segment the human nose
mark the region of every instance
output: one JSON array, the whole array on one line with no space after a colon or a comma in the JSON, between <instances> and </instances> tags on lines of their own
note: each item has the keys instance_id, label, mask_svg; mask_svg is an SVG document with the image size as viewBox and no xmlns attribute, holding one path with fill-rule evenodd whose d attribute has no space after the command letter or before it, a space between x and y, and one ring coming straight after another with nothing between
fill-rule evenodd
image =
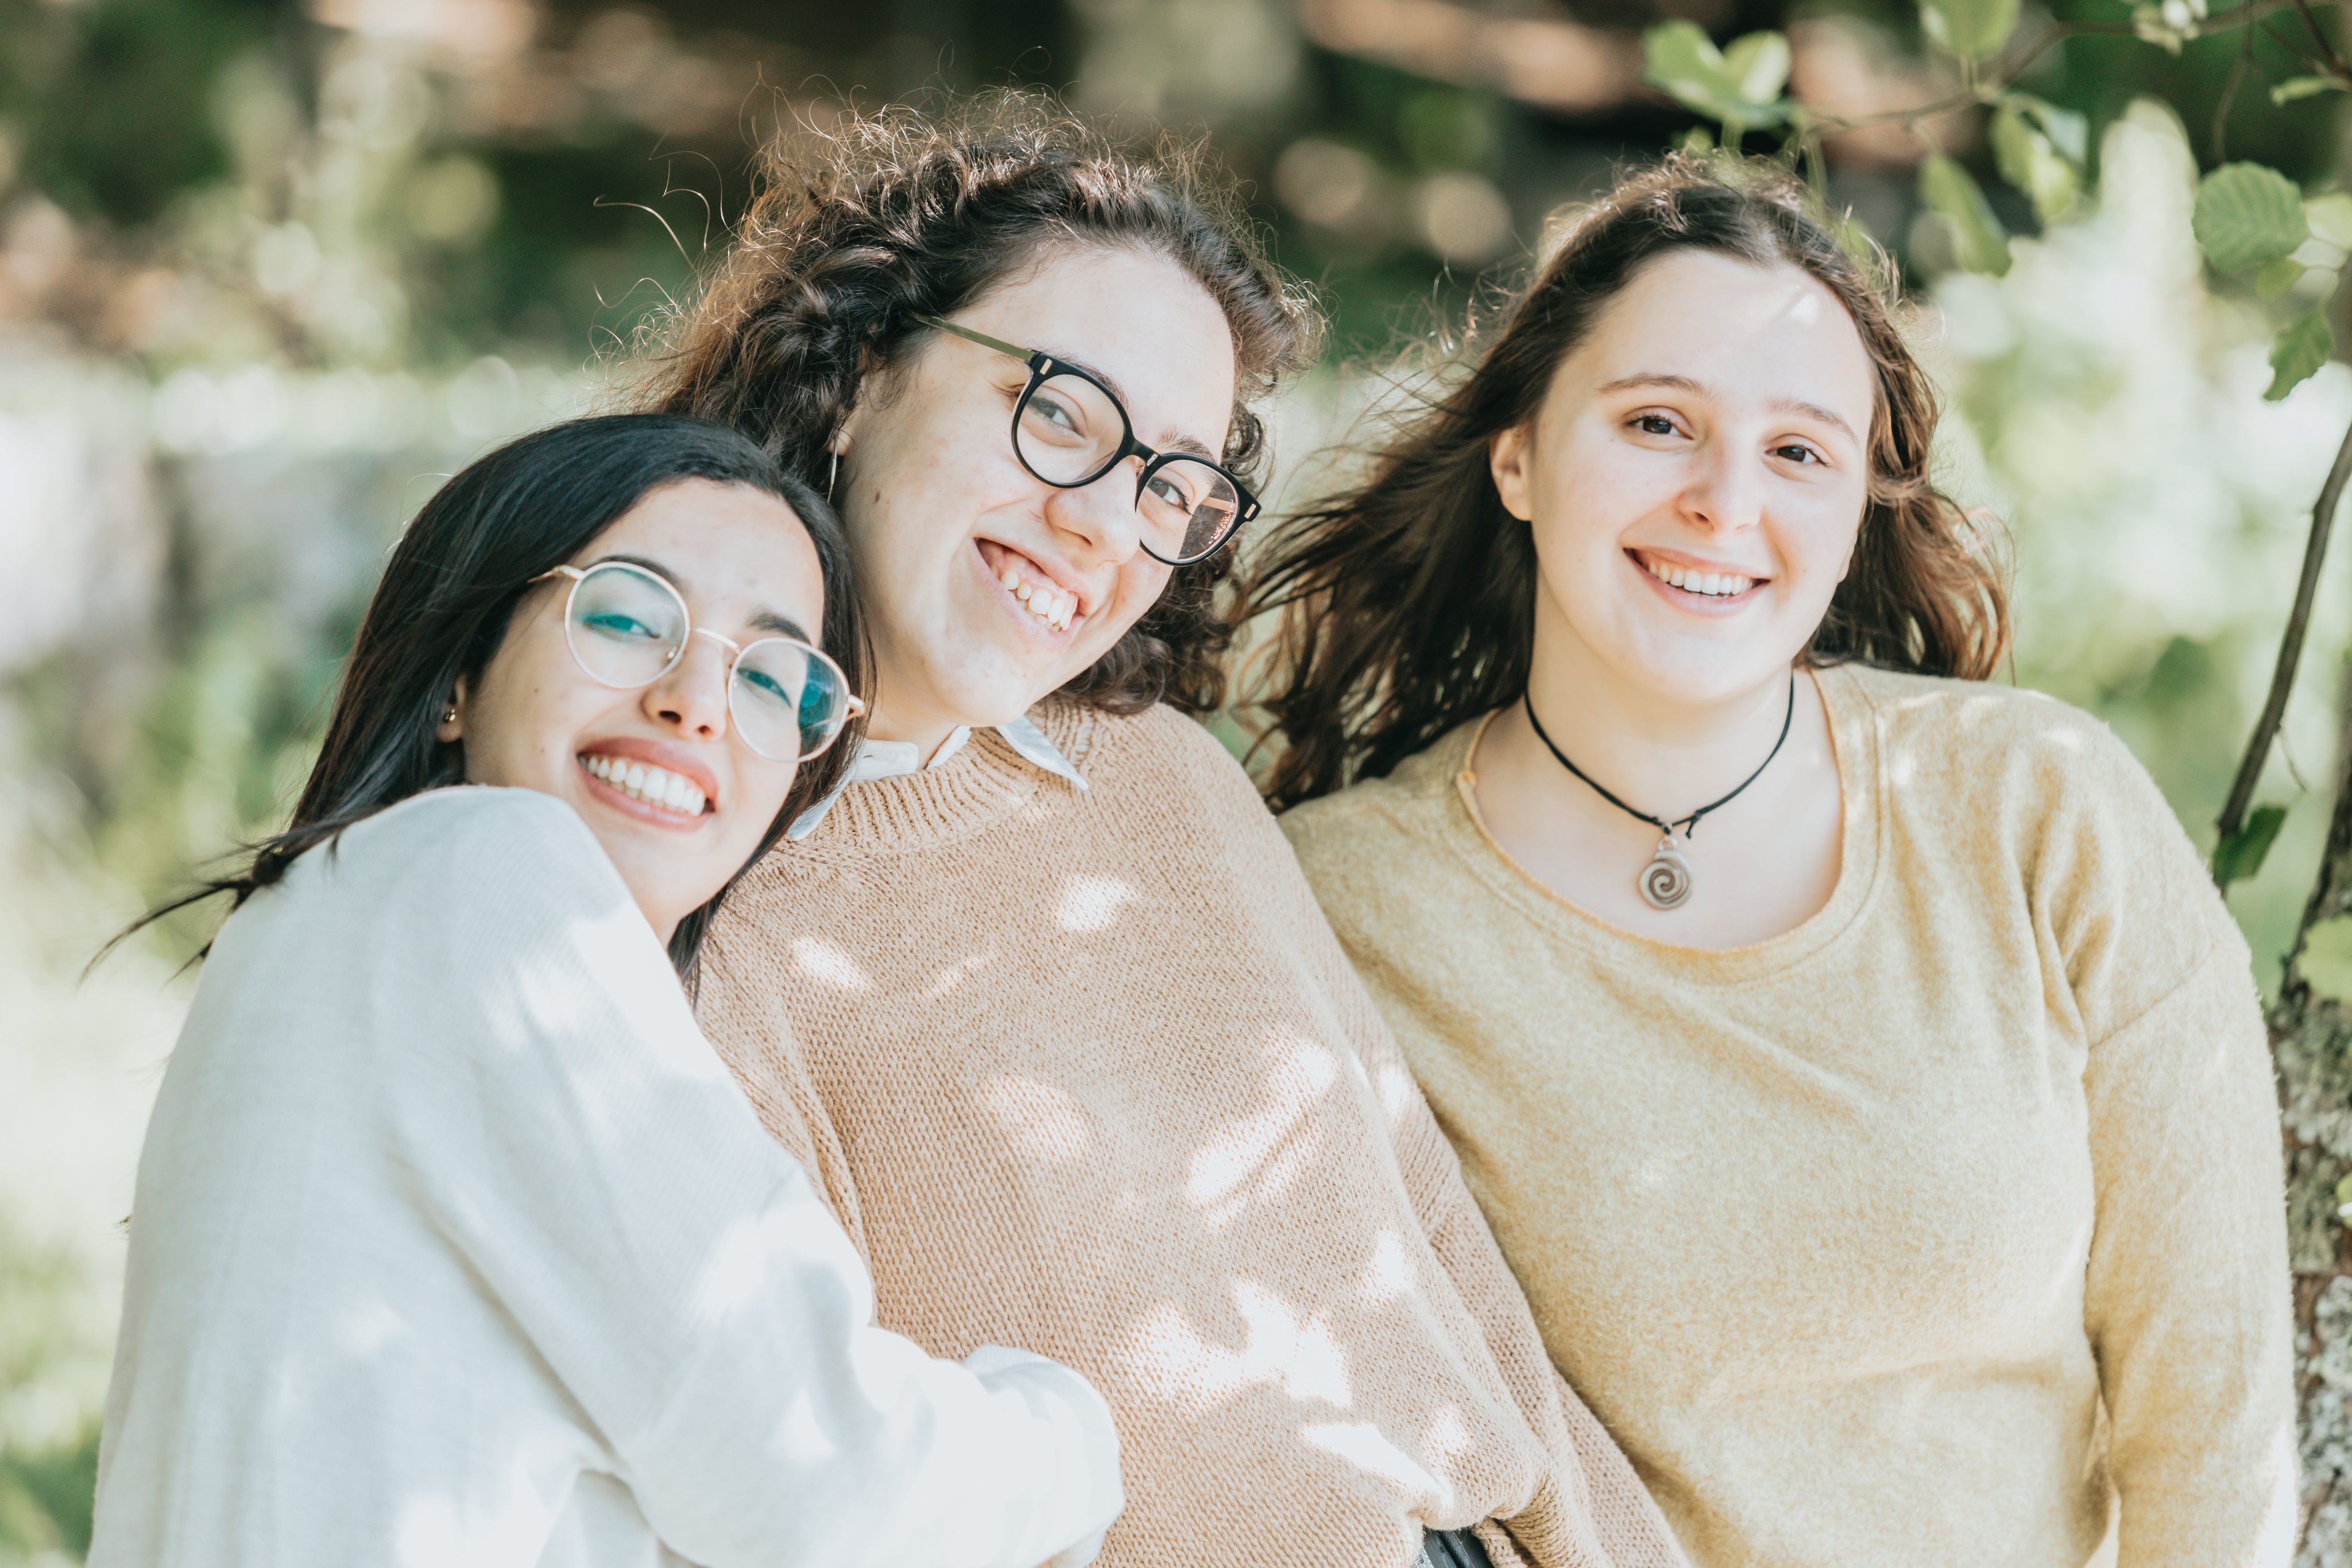
<instances>
[{"instance_id":1,"label":"human nose","mask_svg":"<svg viewBox=\"0 0 2352 1568\"><path fill-rule=\"evenodd\" d=\"M724 738L729 727L727 691L734 651L717 638L698 634L690 634L677 664L646 690L641 701L647 717L698 738Z\"/></svg>"},{"instance_id":2,"label":"human nose","mask_svg":"<svg viewBox=\"0 0 2352 1568\"><path fill-rule=\"evenodd\" d=\"M1761 522L1765 476L1760 461L1748 459L1733 444L1717 441L1703 455L1681 499L1681 508L1686 519L1707 532L1719 535L1735 533Z\"/></svg>"},{"instance_id":3,"label":"human nose","mask_svg":"<svg viewBox=\"0 0 2352 1568\"><path fill-rule=\"evenodd\" d=\"M1141 516L1136 505L1137 485L1142 459L1131 455L1084 486L1053 489L1045 503L1045 516L1049 525L1083 541L1090 559L1114 566L1122 565L1140 551Z\"/></svg>"}]
</instances>

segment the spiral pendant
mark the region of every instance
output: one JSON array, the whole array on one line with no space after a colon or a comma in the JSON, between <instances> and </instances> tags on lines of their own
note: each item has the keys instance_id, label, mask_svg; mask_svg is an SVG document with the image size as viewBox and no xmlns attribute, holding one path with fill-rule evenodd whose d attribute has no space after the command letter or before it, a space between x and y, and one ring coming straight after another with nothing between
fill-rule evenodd
<instances>
[{"instance_id":1,"label":"spiral pendant","mask_svg":"<svg viewBox=\"0 0 2352 1568\"><path fill-rule=\"evenodd\" d=\"M1663 838L1638 878L1639 893L1651 906L1661 911L1670 911L1683 904L1690 895L1692 882L1688 862L1675 849L1671 835Z\"/></svg>"}]
</instances>

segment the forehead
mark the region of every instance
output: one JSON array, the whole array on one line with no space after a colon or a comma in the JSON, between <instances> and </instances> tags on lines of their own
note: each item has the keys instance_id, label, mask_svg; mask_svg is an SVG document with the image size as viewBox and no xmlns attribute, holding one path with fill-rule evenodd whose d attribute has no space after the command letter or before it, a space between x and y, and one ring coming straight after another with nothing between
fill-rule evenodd
<instances>
[{"instance_id":1,"label":"forehead","mask_svg":"<svg viewBox=\"0 0 2352 1568\"><path fill-rule=\"evenodd\" d=\"M1603 308L1586 340L1562 366L1563 378L1596 386L1629 374L1684 375L1727 397L1806 401L1834 410L1864 430L1875 396L1875 372L1853 319L1838 297L1803 269L1784 263L1760 267L1711 251L1678 250L1650 263Z\"/></svg>"},{"instance_id":2,"label":"forehead","mask_svg":"<svg viewBox=\"0 0 2352 1568\"><path fill-rule=\"evenodd\" d=\"M1154 446L1183 434L1222 451L1235 393L1237 369L1232 330L1222 310L1199 281L1165 256L1136 249L1054 246L959 315L976 328L1032 350L1064 356L1108 377L1123 393L1139 438Z\"/></svg>"},{"instance_id":3,"label":"forehead","mask_svg":"<svg viewBox=\"0 0 2352 1568\"><path fill-rule=\"evenodd\" d=\"M815 549L796 514L780 497L749 486L686 477L652 489L580 553L575 565L617 553L637 556L660 564L685 591L698 618L746 617L765 610L782 611L813 630L821 618L824 585Z\"/></svg>"}]
</instances>

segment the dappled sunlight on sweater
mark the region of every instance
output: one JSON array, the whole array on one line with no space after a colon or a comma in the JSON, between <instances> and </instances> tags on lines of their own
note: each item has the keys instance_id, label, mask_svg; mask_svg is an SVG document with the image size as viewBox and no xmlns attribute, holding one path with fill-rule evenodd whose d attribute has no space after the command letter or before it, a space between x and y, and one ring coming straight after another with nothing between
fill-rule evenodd
<instances>
[{"instance_id":1,"label":"dappled sunlight on sweater","mask_svg":"<svg viewBox=\"0 0 2352 1568\"><path fill-rule=\"evenodd\" d=\"M1142 1385L1167 1403L1202 1410L1245 1389L1276 1385L1293 1400L1316 1400L1344 1410L1353 1403L1345 1354L1335 1338L1327 1312L1307 1317L1259 1282L1242 1279L1232 1283L1232 1302L1245 1330L1240 1346L1219 1344L1202 1334L1175 1303L1163 1303L1149 1312L1124 1354Z\"/></svg>"},{"instance_id":2,"label":"dappled sunlight on sweater","mask_svg":"<svg viewBox=\"0 0 2352 1568\"><path fill-rule=\"evenodd\" d=\"M1138 897L1136 887L1123 879L1081 876L1070 881L1057 912L1057 922L1062 929L1076 933L1091 933L1104 930L1115 921L1121 907Z\"/></svg>"},{"instance_id":3,"label":"dappled sunlight on sweater","mask_svg":"<svg viewBox=\"0 0 2352 1568\"><path fill-rule=\"evenodd\" d=\"M1014 1144L1033 1158L1049 1164L1066 1164L1085 1155L1091 1137L1086 1116L1074 1099L1063 1090L1029 1079L1007 1076L992 1079L981 1086L980 1101L1011 1134Z\"/></svg>"},{"instance_id":4,"label":"dappled sunlight on sweater","mask_svg":"<svg viewBox=\"0 0 2352 1568\"><path fill-rule=\"evenodd\" d=\"M1283 1196L1324 1144L1323 1128L1310 1114L1338 1080L1338 1060L1328 1049L1286 1031L1276 1030L1269 1039L1266 1054L1274 1060L1265 1082L1264 1109L1230 1122L1194 1153L1190 1165L1187 1197L1205 1210L1212 1228L1227 1222L1245 1201L1270 1202Z\"/></svg>"}]
</instances>

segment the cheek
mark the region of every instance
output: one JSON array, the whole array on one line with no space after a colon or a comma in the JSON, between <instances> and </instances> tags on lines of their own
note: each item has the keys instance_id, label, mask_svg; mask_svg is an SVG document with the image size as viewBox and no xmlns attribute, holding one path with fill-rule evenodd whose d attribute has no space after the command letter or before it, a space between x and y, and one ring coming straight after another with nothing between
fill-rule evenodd
<instances>
[{"instance_id":1,"label":"cheek","mask_svg":"<svg viewBox=\"0 0 2352 1568\"><path fill-rule=\"evenodd\" d=\"M1778 530L1778 548L1786 565L1826 596L1849 569L1859 538L1861 501L1857 497L1824 497L1810 506L1787 509L1788 525Z\"/></svg>"},{"instance_id":2,"label":"cheek","mask_svg":"<svg viewBox=\"0 0 2352 1568\"><path fill-rule=\"evenodd\" d=\"M1139 552L1120 569L1113 599L1097 612L1084 641L1088 664L1118 641L1151 609L1168 587L1173 570Z\"/></svg>"}]
</instances>

